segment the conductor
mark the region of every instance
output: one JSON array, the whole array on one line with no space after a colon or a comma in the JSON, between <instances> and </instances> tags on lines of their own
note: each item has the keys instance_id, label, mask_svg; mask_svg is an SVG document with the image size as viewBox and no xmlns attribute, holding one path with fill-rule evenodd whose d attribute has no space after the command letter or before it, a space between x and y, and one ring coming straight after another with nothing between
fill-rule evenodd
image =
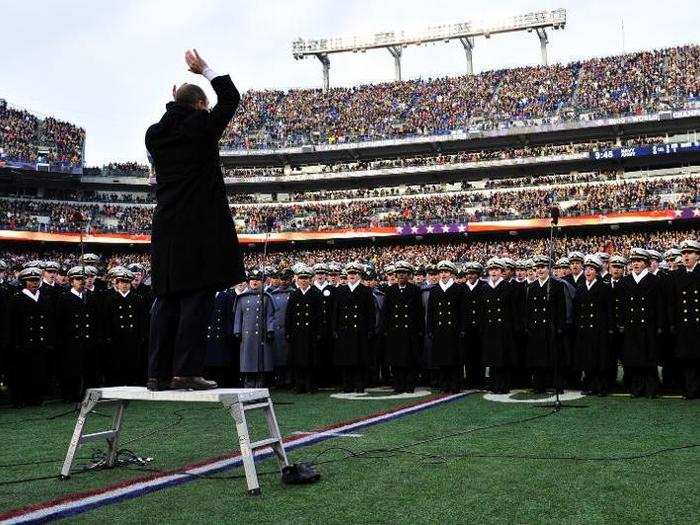
<instances>
[{"instance_id":1,"label":"conductor","mask_svg":"<svg viewBox=\"0 0 700 525\"><path fill-rule=\"evenodd\" d=\"M217 96L217 104L210 110L206 93L196 84L184 84L177 88L173 86L173 101L167 104L165 113L159 122L149 127L145 137L146 147L152 158L156 176L156 206L153 218L151 245L152 267L152 285L155 299L151 309L150 340L147 389L151 390L216 388L217 384L202 377L205 358L207 324L214 305L215 292L245 280L243 261L227 199L219 158L219 140L235 112L241 98L230 77L215 73L200 56L196 49L185 53L185 60L190 72L206 77Z\"/></svg>"}]
</instances>

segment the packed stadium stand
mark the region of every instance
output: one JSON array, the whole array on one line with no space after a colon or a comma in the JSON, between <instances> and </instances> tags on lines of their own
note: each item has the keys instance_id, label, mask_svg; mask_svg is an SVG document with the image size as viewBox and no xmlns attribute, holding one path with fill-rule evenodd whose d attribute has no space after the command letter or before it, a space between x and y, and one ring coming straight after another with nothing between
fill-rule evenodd
<instances>
[{"instance_id":1,"label":"packed stadium stand","mask_svg":"<svg viewBox=\"0 0 700 525\"><path fill-rule=\"evenodd\" d=\"M546 231L552 205L561 208L562 228L643 228L672 223L669 228L693 228L700 215L700 192L698 128L700 124L700 46L692 45L554 65L508 69L457 77L407 81L322 90L250 91L243 95L241 107L221 142L221 159L232 211L239 234L254 252L265 237L265 224L271 216L275 222L269 237L278 250L309 243L305 248L340 242L358 245L382 241L383 245L439 242L476 243L485 233L506 236ZM147 245L155 199L154 176L147 165L136 162L112 163L99 168L83 166L84 129L49 117L42 119L0 101L0 226L3 240L77 242L79 231L89 236L88 241L133 249L133 244Z\"/></svg>"},{"instance_id":2,"label":"packed stadium stand","mask_svg":"<svg viewBox=\"0 0 700 525\"><path fill-rule=\"evenodd\" d=\"M73 124L50 117L42 119L26 110L12 108L4 99L0 98L0 167L13 166L18 168L41 169L45 171L70 171L75 168L81 168L84 150L85 130Z\"/></svg>"}]
</instances>

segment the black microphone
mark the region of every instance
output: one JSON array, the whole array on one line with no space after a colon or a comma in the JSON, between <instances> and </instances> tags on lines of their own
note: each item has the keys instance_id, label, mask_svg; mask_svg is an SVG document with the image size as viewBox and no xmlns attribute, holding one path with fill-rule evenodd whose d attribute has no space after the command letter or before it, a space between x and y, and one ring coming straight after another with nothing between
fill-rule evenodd
<instances>
[{"instance_id":1,"label":"black microphone","mask_svg":"<svg viewBox=\"0 0 700 525\"><path fill-rule=\"evenodd\" d=\"M552 221L553 225L557 225L559 221L560 215L560 209L559 207L555 205L550 208L550 214Z\"/></svg>"},{"instance_id":2,"label":"black microphone","mask_svg":"<svg viewBox=\"0 0 700 525\"><path fill-rule=\"evenodd\" d=\"M271 232L274 226L275 220L274 216L271 216L271 215L266 217L266 231L267 233Z\"/></svg>"}]
</instances>

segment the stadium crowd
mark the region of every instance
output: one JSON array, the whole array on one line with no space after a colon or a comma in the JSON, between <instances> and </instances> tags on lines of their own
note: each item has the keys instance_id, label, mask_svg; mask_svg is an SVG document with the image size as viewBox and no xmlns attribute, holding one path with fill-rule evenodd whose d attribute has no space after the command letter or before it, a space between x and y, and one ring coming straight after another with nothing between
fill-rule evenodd
<instances>
[{"instance_id":1,"label":"stadium crowd","mask_svg":"<svg viewBox=\"0 0 700 525\"><path fill-rule=\"evenodd\" d=\"M236 204L231 208L241 234L262 232L268 216L275 216L275 231L307 231L377 227L392 227L422 223L477 222L487 220L520 219L546 217L553 202L562 203L562 216L578 216L625 210L641 211L696 206L700 198L700 178L696 176L679 176L671 178L642 178L598 184L575 184L517 189L464 190L451 192L429 193L419 196L409 194L381 197L356 198L348 200L313 202ZM34 199L26 200L0 198L0 228L7 229L56 232L77 231L88 221L92 232L148 233L150 229L153 207L129 206L117 203L85 204ZM331 192L328 197L337 197L345 193ZM252 201L252 196L248 196L242 200ZM320 195L314 193L312 199Z\"/></svg>"},{"instance_id":2,"label":"stadium crowd","mask_svg":"<svg viewBox=\"0 0 700 525\"><path fill-rule=\"evenodd\" d=\"M700 93L700 65L700 46L694 45L655 51L648 51L613 57L609 57L587 60L579 78L579 88L573 103L576 113L589 113L594 118L609 116L643 114L658 110L664 102L669 108L689 97L697 97Z\"/></svg>"},{"instance_id":3,"label":"stadium crowd","mask_svg":"<svg viewBox=\"0 0 700 525\"><path fill-rule=\"evenodd\" d=\"M42 120L27 111L10 108L4 99L0 99L0 159L30 162L37 162L40 150L49 152L41 157L44 162L58 163L76 166L82 164L82 151L85 138L85 131L73 124L48 117Z\"/></svg>"},{"instance_id":4,"label":"stadium crowd","mask_svg":"<svg viewBox=\"0 0 700 525\"><path fill-rule=\"evenodd\" d=\"M207 338L207 369L223 385L294 387L297 392L314 391L319 385L339 386L345 391L364 391L366 386L391 382L396 392L410 392L420 383L453 393L469 386L504 393L515 387L529 387L538 394L550 388L580 388L590 395L605 395L618 388L637 396L656 397L660 384L666 392L682 392L686 399L696 399L700 391L698 341L700 326L700 244L697 230L581 237L565 236L557 241L550 260L547 239L536 239L361 247L273 253L266 261L258 254L247 257L248 281L217 293ZM65 251L31 253L14 248L0 254L0 313L4 322L0 346L0 377L8 387L14 406L39 404L48 395L75 401L92 385L144 384L151 295L146 254L119 254L105 260L92 253L77 257ZM259 334L257 310L262 304L267 328ZM618 365L623 368L623 383L616 384ZM259 350L265 354L262 366L255 356Z\"/></svg>"},{"instance_id":5,"label":"stadium crowd","mask_svg":"<svg viewBox=\"0 0 700 525\"><path fill-rule=\"evenodd\" d=\"M289 147L305 144L329 144L447 133L457 129L481 130L572 119L635 115L673 108L683 108L700 94L699 68L700 48L697 44L655 51L648 51L558 65L519 68L485 72L477 75L365 85L348 88L333 88L324 94L321 90L249 91L244 94L239 113L222 139L222 147L244 149Z\"/></svg>"},{"instance_id":6,"label":"stadium crowd","mask_svg":"<svg viewBox=\"0 0 700 525\"><path fill-rule=\"evenodd\" d=\"M112 162L100 168L105 176L117 175L124 176L122 175L141 177L148 176L150 171L149 165L133 162Z\"/></svg>"},{"instance_id":7,"label":"stadium crowd","mask_svg":"<svg viewBox=\"0 0 700 525\"><path fill-rule=\"evenodd\" d=\"M587 152L620 147L662 144L666 142L666 136L639 136L617 140L599 140L595 141L495 149L475 151L471 152L467 151L451 154L429 155L411 157L405 156L368 161L340 162L315 166L307 166L290 169L289 175L350 172L413 167L441 166L493 160L523 159L533 157L542 157ZM243 179L285 176L283 167L246 168L224 167L225 177Z\"/></svg>"},{"instance_id":8,"label":"stadium crowd","mask_svg":"<svg viewBox=\"0 0 700 525\"><path fill-rule=\"evenodd\" d=\"M35 116L24 110L19 110L8 108L5 100L0 99L0 158L19 159L25 159L29 161L35 161L37 155L36 148L32 146L36 140L36 132L38 125L38 120Z\"/></svg>"},{"instance_id":9,"label":"stadium crowd","mask_svg":"<svg viewBox=\"0 0 700 525\"><path fill-rule=\"evenodd\" d=\"M520 259L530 258L534 253L545 253L549 251L549 238L538 237L526 239L488 240L468 239L452 242L432 242L405 244L382 244L362 246L327 247L310 249L295 245L292 256L284 245L270 245L270 252L265 263L261 252L255 251L245 253L246 268L269 266L290 266L299 261L311 266L332 261L341 266L353 261L362 261L371 264L380 270L395 260L406 260L417 266L436 263L440 260L447 259L457 262L472 260L485 261L493 257ZM580 236L565 231L555 239L554 252L556 257L571 251L580 251L586 253L609 252L628 257L630 249L635 246L664 251L666 246L678 246L683 239L700 237L700 230L666 230L657 232L646 232ZM59 262L62 272L80 262L75 249L49 249L35 250L5 246L0 251L0 259L4 260L10 269L18 270L26 263L36 260L50 260ZM129 251L101 257L98 266L102 272L114 266L128 266L134 263L140 264L148 271L150 267L150 254Z\"/></svg>"}]
</instances>

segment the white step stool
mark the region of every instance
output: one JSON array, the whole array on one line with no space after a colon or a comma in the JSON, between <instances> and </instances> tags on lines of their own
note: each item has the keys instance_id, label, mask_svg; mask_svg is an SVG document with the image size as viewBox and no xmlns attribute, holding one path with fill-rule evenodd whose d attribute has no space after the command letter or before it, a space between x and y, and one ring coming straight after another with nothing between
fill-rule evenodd
<instances>
[{"instance_id":1,"label":"white step stool","mask_svg":"<svg viewBox=\"0 0 700 525\"><path fill-rule=\"evenodd\" d=\"M150 391L143 387L114 387L89 389L86 393L61 472L61 479L68 479L76 455L81 445L86 442L105 439L108 445L107 458L107 465L113 468L117 455L119 438L122 427L124 412L130 401L209 402L220 402L227 408L235 422L249 495L261 494L254 461L253 450L271 447L277 457L280 469L288 465L285 449L276 419L272 401L267 388L218 389L195 391L176 390ZM86 434L82 434L88 416L97 406L116 405L116 410L112 425L109 430ZM270 437L251 444L245 412L261 408L265 414Z\"/></svg>"}]
</instances>

